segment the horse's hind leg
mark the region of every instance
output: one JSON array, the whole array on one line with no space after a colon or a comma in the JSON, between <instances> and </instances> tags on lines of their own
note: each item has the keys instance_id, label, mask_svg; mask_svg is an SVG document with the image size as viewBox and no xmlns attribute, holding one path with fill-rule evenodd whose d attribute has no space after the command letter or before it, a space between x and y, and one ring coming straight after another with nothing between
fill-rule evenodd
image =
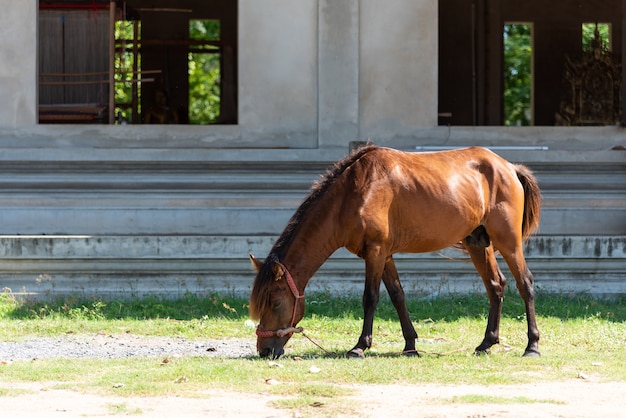
<instances>
[{"instance_id":1,"label":"horse's hind leg","mask_svg":"<svg viewBox=\"0 0 626 418\"><path fill-rule=\"evenodd\" d=\"M511 239L501 241L493 237L494 243L502 255L516 280L516 284L521 296L524 301L526 309L528 344L525 350L524 356L535 357L540 355L538 348L539 337L539 332L536 321L534 301L534 291L533 287L534 279L532 273L528 268L523 253L523 248L521 239L517 242L507 245Z\"/></svg>"},{"instance_id":2,"label":"horse's hind leg","mask_svg":"<svg viewBox=\"0 0 626 418\"><path fill-rule=\"evenodd\" d=\"M495 256L493 246L484 247L476 244L467 238L465 241L467 251L470 255L475 267L482 279L486 289L490 304L488 320L483 341L475 350L476 354L487 353L490 347L499 342L499 329L501 312L506 280L499 268Z\"/></svg>"},{"instance_id":3,"label":"horse's hind leg","mask_svg":"<svg viewBox=\"0 0 626 418\"><path fill-rule=\"evenodd\" d=\"M419 354L415 349L415 341L418 337L417 333L414 328L409 316L408 310L406 305L405 294L399 279L399 276L393 258L389 257L386 262L382 278L390 298L398 314L405 343L403 354L410 356L415 355L419 356Z\"/></svg>"}]
</instances>

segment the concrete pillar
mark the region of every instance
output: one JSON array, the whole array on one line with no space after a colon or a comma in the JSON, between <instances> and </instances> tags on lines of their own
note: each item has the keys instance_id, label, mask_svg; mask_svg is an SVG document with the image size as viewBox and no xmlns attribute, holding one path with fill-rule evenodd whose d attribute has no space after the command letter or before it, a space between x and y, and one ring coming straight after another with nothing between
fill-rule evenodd
<instances>
[{"instance_id":1,"label":"concrete pillar","mask_svg":"<svg viewBox=\"0 0 626 418\"><path fill-rule=\"evenodd\" d=\"M239 0L239 125L246 141L253 145L261 144L280 147L317 148L317 24L318 0L304 0L295 2L291 0Z\"/></svg>"},{"instance_id":2,"label":"concrete pillar","mask_svg":"<svg viewBox=\"0 0 626 418\"><path fill-rule=\"evenodd\" d=\"M2 39L2 48L0 48L0 97L0 126L5 127L31 126L37 123L37 0L22 0L18 2L10 0L0 0L0 39Z\"/></svg>"},{"instance_id":3,"label":"concrete pillar","mask_svg":"<svg viewBox=\"0 0 626 418\"><path fill-rule=\"evenodd\" d=\"M338 146L347 148L347 144L358 139L358 106L359 70L359 0L347 0L343 1L329 0L319 0L319 10L318 14L319 24L318 59L319 82L318 103L318 144L319 148Z\"/></svg>"},{"instance_id":4,"label":"concrete pillar","mask_svg":"<svg viewBox=\"0 0 626 418\"><path fill-rule=\"evenodd\" d=\"M359 130L361 139L372 139L377 142L412 136L420 129L437 126L437 106L438 90L437 86L438 58L438 0L389 0L382 2L375 0L360 0L360 68L359 72L360 86L360 125Z\"/></svg>"}]
</instances>

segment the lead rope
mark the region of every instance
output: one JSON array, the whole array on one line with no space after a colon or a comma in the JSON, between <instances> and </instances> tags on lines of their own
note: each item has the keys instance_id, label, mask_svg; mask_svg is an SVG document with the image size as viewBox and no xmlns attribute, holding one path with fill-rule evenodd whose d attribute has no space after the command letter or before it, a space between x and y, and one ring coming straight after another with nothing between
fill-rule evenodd
<instances>
[{"instance_id":1,"label":"lead rope","mask_svg":"<svg viewBox=\"0 0 626 418\"><path fill-rule=\"evenodd\" d=\"M332 356L333 354L320 345L320 344L310 337L303 331L303 327L290 327L276 331L276 335L279 337L289 334L293 334L298 333L308 340L327 355ZM437 357L441 357L466 350L465 346L455 350L453 350L442 353L431 352L427 351L414 349L412 350L406 350L402 352L403 355L416 354L419 358L423 355L429 355ZM397 354L382 354L378 357L393 357L397 356Z\"/></svg>"},{"instance_id":2,"label":"lead rope","mask_svg":"<svg viewBox=\"0 0 626 418\"><path fill-rule=\"evenodd\" d=\"M289 327L284 329L280 329L274 333L280 338L286 335L291 334L299 333L300 334L321 350L327 355L331 355L331 352L330 352L324 348L318 343L306 334L303 331L303 327Z\"/></svg>"},{"instance_id":3,"label":"lead rope","mask_svg":"<svg viewBox=\"0 0 626 418\"><path fill-rule=\"evenodd\" d=\"M301 332L302 336L309 340L309 341L321 350L327 355L331 355L331 353L320 345L320 344L315 341L310 337L303 332Z\"/></svg>"}]
</instances>

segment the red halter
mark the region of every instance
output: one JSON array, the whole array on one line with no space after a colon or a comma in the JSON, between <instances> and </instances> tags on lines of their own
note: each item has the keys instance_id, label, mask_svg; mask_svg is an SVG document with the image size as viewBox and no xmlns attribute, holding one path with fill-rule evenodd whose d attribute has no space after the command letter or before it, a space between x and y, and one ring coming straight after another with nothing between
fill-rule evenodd
<instances>
[{"instance_id":1,"label":"red halter","mask_svg":"<svg viewBox=\"0 0 626 418\"><path fill-rule=\"evenodd\" d=\"M293 332L284 332L284 330L293 328L295 324L295 320L298 302L299 299L304 299L304 293L300 294L296 285L291 275L287 269L281 262L275 261L283 270L288 285L295 299L293 312L291 322L289 327L284 329L280 329L275 331L268 330L262 331L257 328L256 335L261 338L269 338L275 336L282 337L286 335L292 336Z\"/></svg>"}]
</instances>

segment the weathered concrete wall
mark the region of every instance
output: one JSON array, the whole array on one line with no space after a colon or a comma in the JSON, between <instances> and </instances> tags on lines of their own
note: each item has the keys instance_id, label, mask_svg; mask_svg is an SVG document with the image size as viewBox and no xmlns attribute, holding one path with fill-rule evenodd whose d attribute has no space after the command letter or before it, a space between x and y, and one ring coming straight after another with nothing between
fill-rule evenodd
<instances>
[{"instance_id":1,"label":"weathered concrete wall","mask_svg":"<svg viewBox=\"0 0 626 418\"><path fill-rule=\"evenodd\" d=\"M8 0L0 0L0 39L2 43L0 50L0 101L0 126L11 127L35 125L37 114L37 42L37 22L36 18L38 0L23 0L19 2Z\"/></svg>"},{"instance_id":2,"label":"weathered concrete wall","mask_svg":"<svg viewBox=\"0 0 626 418\"><path fill-rule=\"evenodd\" d=\"M259 144L266 144L273 137L273 143L298 147L316 147L343 146L359 137L390 140L412 135L421 128L437 126L437 4L436 0L391 0L382 5L376 0L302 1L295 4L287 0L274 0L261 3L249 0L240 3L240 107L242 139L253 138Z\"/></svg>"},{"instance_id":3,"label":"weathered concrete wall","mask_svg":"<svg viewBox=\"0 0 626 418\"><path fill-rule=\"evenodd\" d=\"M398 0L385 1L384 5L378 0L362 0L360 14L360 128L361 138L370 138L377 142L383 139L396 139L413 135L418 128L437 126L437 61L438 57L437 42L437 0L412 1Z\"/></svg>"},{"instance_id":4,"label":"weathered concrete wall","mask_svg":"<svg viewBox=\"0 0 626 418\"><path fill-rule=\"evenodd\" d=\"M81 147L21 148L4 148L0 154L0 212L4 221L0 224L0 235L39 234L115 235L130 234L165 235L178 234L227 235L278 235L293 212L306 195L310 186L340 155L323 154L317 150L284 150L261 153L257 150L163 149L106 149ZM497 150L510 161L525 163L535 170L544 198L540 233L544 235L626 235L626 160L624 151Z\"/></svg>"},{"instance_id":5,"label":"weathered concrete wall","mask_svg":"<svg viewBox=\"0 0 626 418\"><path fill-rule=\"evenodd\" d=\"M248 252L264 259L276 237L244 237L232 236L210 237L186 236L156 237L152 236L82 237L26 237L0 237L0 285L16 294L39 298L70 294L104 297L135 297L150 294L178 297L187 292L202 294L214 293L248 295L254 276L248 257ZM526 249L526 258L535 278L537 291L553 293L585 293L597 296L622 296L626 294L626 283L623 279L626 262L626 239L622 237L587 237L554 236L532 238ZM394 257L406 292L413 297L424 297L450 293L484 292L482 281L465 255L455 250L445 250L440 253L415 254L399 254ZM357 294L363 291L364 263L346 250L339 250L322 267L310 282L307 291L332 291ZM501 268L513 289L515 281L502 261Z\"/></svg>"},{"instance_id":6,"label":"weathered concrete wall","mask_svg":"<svg viewBox=\"0 0 626 418\"><path fill-rule=\"evenodd\" d=\"M288 0L269 0L261 2L253 0L240 0L239 7L239 111L242 136L254 142L266 143L270 138L275 145L286 145L305 148L317 148L317 37L318 29L317 14L318 2L314 0L304 0L296 2Z\"/></svg>"},{"instance_id":7,"label":"weathered concrete wall","mask_svg":"<svg viewBox=\"0 0 626 418\"><path fill-rule=\"evenodd\" d=\"M105 296L192 292L248 292L252 276L246 256L250 251L263 258L313 182L335 158L321 158L319 150L285 150L275 153L281 159L260 161L258 150L211 150L123 149L67 148L62 162L53 150L15 147L0 152L0 212L4 221L0 226L0 286L37 296L75 292ZM626 161L623 151L568 151L504 150L499 152L512 161L523 162L535 169L544 197L540 235L532 239L527 254L540 288L552 292L586 292L611 295L626 293L624 243L626 232ZM422 295L480 290L482 286L470 264L452 261L435 254L397 256L407 292ZM311 289L336 288L341 291L361 291L363 262L341 250L320 271Z\"/></svg>"},{"instance_id":8,"label":"weathered concrete wall","mask_svg":"<svg viewBox=\"0 0 626 418\"><path fill-rule=\"evenodd\" d=\"M318 104L319 110L318 144L320 148L337 146L342 147L349 142L359 140L359 27L359 0L320 0L318 16L319 22L318 60L319 82Z\"/></svg>"}]
</instances>

